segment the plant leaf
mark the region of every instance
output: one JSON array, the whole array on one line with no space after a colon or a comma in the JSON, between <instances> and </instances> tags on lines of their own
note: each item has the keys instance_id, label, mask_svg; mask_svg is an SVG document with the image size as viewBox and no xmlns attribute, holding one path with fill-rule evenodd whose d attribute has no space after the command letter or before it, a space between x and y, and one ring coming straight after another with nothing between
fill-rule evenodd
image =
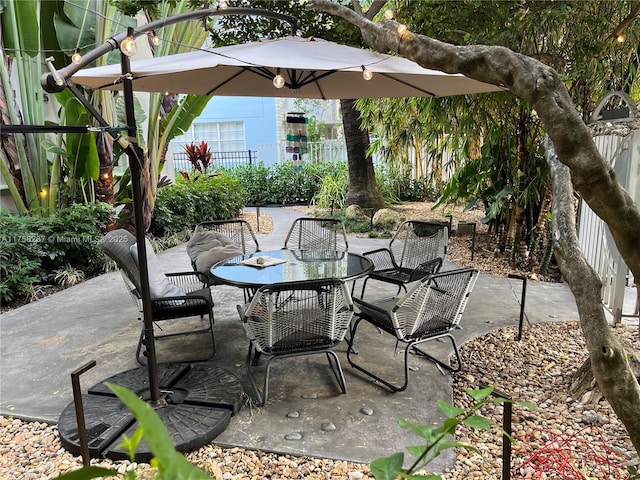
<instances>
[{"instance_id":1,"label":"plant leaf","mask_svg":"<svg viewBox=\"0 0 640 480\"><path fill-rule=\"evenodd\" d=\"M494 386L490 386L480 389L475 390L473 389L468 389L464 391L471 396L475 401L479 402L483 400L489 396L494 390Z\"/></svg>"},{"instance_id":2,"label":"plant leaf","mask_svg":"<svg viewBox=\"0 0 640 480\"><path fill-rule=\"evenodd\" d=\"M404 460L404 453L399 452L390 456L377 459L370 463L370 467L372 472L377 480L394 480L398 475L402 468Z\"/></svg>"},{"instance_id":3,"label":"plant leaf","mask_svg":"<svg viewBox=\"0 0 640 480\"><path fill-rule=\"evenodd\" d=\"M57 480L87 480L96 478L113 477L118 476L118 471L95 466L82 467L84 468L66 473L60 476L56 477Z\"/></svg>"},{"instance_id":4,"label":"plant leaf","mask_svg":"<svg viewBox=\"0 0 640 480\"><path fill-rule=\"evenodd\" d=\"M403 428L409 428L419 436L428 440L432 439L434 435L434 427L429 425L418 425L399 418L398 422L399 426Z\"/></svg>"},{"instance_id":5,"label":"plant leaf","mask_svg":"<svg viewBox=\"0 0 640 480\"><path fill-rule=\"evenodd\" d=\"M25 54L31 57L37 57L40 47L39 35L40 31L38 18L36 8L36 2L28 1L10 1L0 17L2 24L2 32L5 51L9 54L15 50L23 50ZM15 21L17 32L12 28L11 21ZM16 37L12 34L16 32Z\"/></svg>"},{"instance_id":6,"label":"plant leaf","mask_svg":"<svg viewBox=\"0 0 640 480\"><path fill-rule=\"evenodd\" d=\"M439 408L443 411L448 418L455 418L466 411L461 408L453 406L442 400L441 399L438 403Z\"/></svg>"},{"instance_id":7,"label":"plant leaf","mask_svg":"<svg viewBox=\"0 0 640 480\"><path fill-rule=\"evenodd\" d=\"M488 419L484 417L475 415L469 417L462 420L462 423L477 429L484 430L489 430L492 426L492 422Z\"/></svg>"}]
</instances>

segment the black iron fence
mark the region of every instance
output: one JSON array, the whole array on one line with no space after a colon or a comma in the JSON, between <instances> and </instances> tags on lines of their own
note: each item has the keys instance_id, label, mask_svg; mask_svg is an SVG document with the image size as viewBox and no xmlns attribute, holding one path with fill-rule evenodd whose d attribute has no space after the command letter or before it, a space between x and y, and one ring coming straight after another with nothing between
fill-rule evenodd
<instances>
[{"instance_id":1,"label":"black iron fence","mask_svg":"<svg viewBox=\"0 0 640 480\"><path fill-rule=\"evenodd\" d=\"M212 152L212 161L209 168L211 169L222 168L231 168L243 165L249 165L256 162L258 157L257 151L253 150L246 150L242 151ZM173 156L174 168L179 171L191 171L193 166L185 152L174 152Z\"/></svg>"}]
</instances>

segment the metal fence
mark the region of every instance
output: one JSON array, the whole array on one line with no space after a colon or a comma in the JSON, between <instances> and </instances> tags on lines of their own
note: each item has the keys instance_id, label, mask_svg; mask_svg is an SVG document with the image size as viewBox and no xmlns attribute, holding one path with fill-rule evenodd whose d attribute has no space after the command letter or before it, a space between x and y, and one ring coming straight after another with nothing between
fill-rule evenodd
<instances>
[{"instance_id":1,"label":"metal fence","mask_svg":"<svg viewBox=\"0 0 640 480\"><path fill-rule=\"evenodd\" d=\"M212 152L212 162L213 168L231 168L243 165L249 165L256 162L258 156L258 152L254 150L247 150L245 151ZM189 171L193 169L193 166L185 152L173 152L173 160L174 168L179 171Z\"/></svg>"}]
</instances>

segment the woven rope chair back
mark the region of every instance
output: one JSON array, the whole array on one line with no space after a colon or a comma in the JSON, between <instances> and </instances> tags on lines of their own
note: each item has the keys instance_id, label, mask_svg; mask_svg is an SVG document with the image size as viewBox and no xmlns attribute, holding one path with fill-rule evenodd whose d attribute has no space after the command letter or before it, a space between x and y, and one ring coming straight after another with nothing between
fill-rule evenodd
<instances>
[{"instance_id":1,"label":"woven rope chair back","mask_svg":"<svg viewBox=\"0 0 640 480\"><path fill-rule=\"evenodd\" d=\"M418 283L397 302L396 308L392 315L393 322L399 336L404 340L412 340L445 333L456 327L459 323L467 303L469 295L476 281L478 272L476 269L468 268L433 275Z\"/></svg>"},{"instance_id":2,"label":"woven rope chair back","mask_svg":"<svg viewBox=\"0 0 640 480\"><path fill-rule=\"evenodd\" d=\"M418 221L407 221L401 224L391 241L389 247L395 260L397 265L404 268L412 269L425 262L438 257L444 259L446 255L446 249L448 241L448 231L445 225L434 223Z\"/></svg>"}]
</instances>

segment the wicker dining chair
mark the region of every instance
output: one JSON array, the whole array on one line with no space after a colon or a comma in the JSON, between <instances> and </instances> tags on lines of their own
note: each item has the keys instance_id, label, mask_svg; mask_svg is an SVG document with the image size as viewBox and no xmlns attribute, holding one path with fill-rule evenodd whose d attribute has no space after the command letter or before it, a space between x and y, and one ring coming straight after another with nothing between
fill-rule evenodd
<instances>
[{"instance_id":1,"label":"wicker dining chair","mask_svg":"<svg viewBox=\"0 0 640 480\"><path fill-rule=\"evenodd\" d=\"M407 290L406 285L422 278L426 275L439 272L446 256L448 240L448 230L445 224L413 220L402 222L387 247L366 252L362 254L374 262L374 270L365 278L360 295L363 299L368 280L374 280L390 283L398 286L398 293L403 290Z\"/></svg>"},{"instance_id":2,"label":"wicker dining chair","mask_svg":"<svg viewBox=\"0 0 640 480\"><path fill-rule=\"evenodd\" d=\"M477 278L478 270L473 268L463 268L427 276L412 286L407 293L400 297L372 302L366 302L356 298L354 302L358 308L350 334L347 358L351 366L376 380L394 392L406 390L409 382L409 355L412 351L418 355L427 358L448 370L456 372L462 368L462 362L455 339L450 332L459 325L469 297ZM355 356L360 354L354 346L358 327L362 321L368 322L381 330L394 337L395 341L405 344L404 361L404 383L397 385L355 362ZM451 341L457 362L455 367L432 356L420 348L425 342L446 337ZM367 348L363 347L363 354L367 353Z\"/></svg>"},{"instance_id":3,"label":"wicker dining chair","mask_svg":"<svg viewBox=\"0 0 640 480\"><path fill-rule=\"evenodd\" d=\"M343 281L338 279L326 279L324 280L266 285L258 289L250 303L244 307L238 306L239 313L250 341L246 366L249 380L259 405L264 405L268 399L269 376L273 360L307 355L325 354L342 392L346 394L346 385L342 369L338 357L332 348L344 339L353 315L353 305L349 291ZM267 358L263 376L262 388L259 389L253 371L262 355Z\"/></svg>"},{"instance_id":4,"label":"wicker dining chair","mask_svg":"<svg viewBox=\"0 0 640 480\"><path fill-rule=\"evenodd\" d=\"M327 218L301 217L295 220L292 224L285 240L284 248L295 250L314 250L337 251L348 251L348 244L346 232L343 222L337 219Z\"/></svg>"},{"instance_id":5,"label":"wicker dining chair","mask_svg":"<svg viewBox=\"0 0 640 480\"><path fill-rule=\"evenodd\" d=\"M214 322L213 303L206 276L196 272L180 272L163 274L159 266L159 261L149 243L146 239L145 244L147 257L149 281L151 294L151 315L155 327L159 322L184 320L181 325L189 325L184 328L171 328L170 332L158 328L154 333L154 340L159 341L180 336L207 335L210 346L206 354L192 355L171 360L160 361L157 363L178 362L192 362L209 360L216 354L216 348L213 327ZM140 273L138 269L136 238L127 230L119 229L107 233L99 242L100 247L118 266L129 292L140 312L140 321L143 314L143 305L141 293ZM143 325L136 350L136 360L142 365L146 365L146 351L142 349L146 345L145 330ZM194 322L186 322L187 317L201 317Z\"/></svg>"}]
</instances>

